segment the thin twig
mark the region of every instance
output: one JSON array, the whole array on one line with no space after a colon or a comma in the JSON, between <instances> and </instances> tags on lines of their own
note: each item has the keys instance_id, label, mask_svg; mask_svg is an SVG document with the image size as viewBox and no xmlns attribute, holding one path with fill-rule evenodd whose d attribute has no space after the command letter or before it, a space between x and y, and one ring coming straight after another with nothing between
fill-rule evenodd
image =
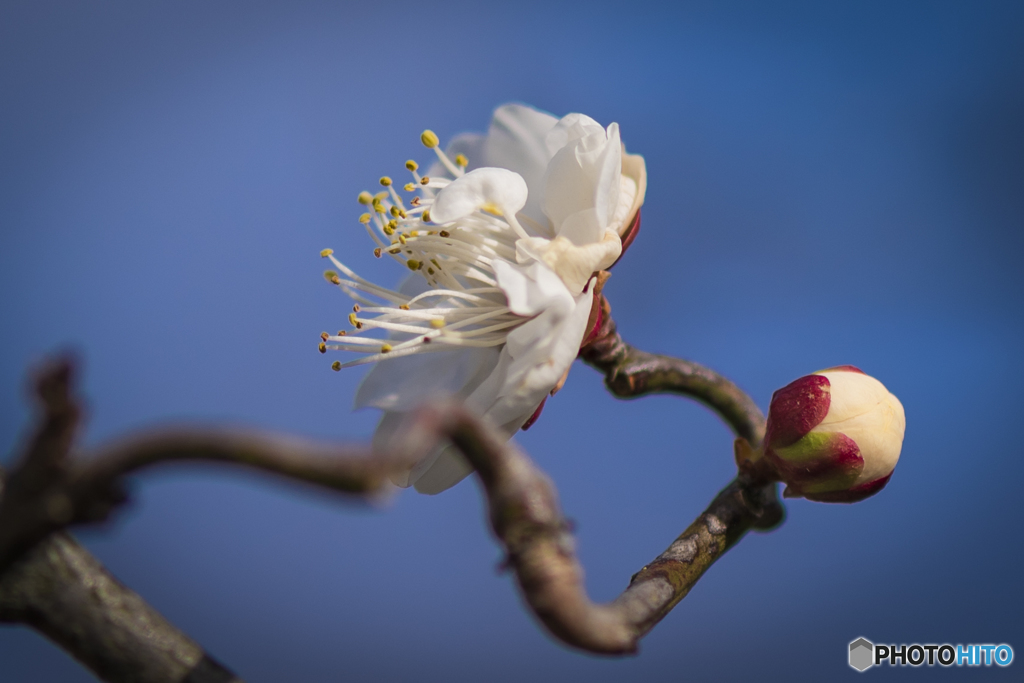
<instances>
[{"instance_id":1,"label":"thin twig","mask_svg":"<svg viewBox=\"0 0 1024 683\"><path fill-rule=\"evenodd\" d=\"M609 303L602 297L601 327L593 339L579 352L582 360L604 373L606 386L615 395L621 398L635 398L654 393L671 393L690 397L711 408L731 427L738 437L745 439L753 446L759 445L764 436L765 417L751 397L731 381L706 367L694 362L640 351L623 341L617 331Z\"/></svg>"}]
</instances>

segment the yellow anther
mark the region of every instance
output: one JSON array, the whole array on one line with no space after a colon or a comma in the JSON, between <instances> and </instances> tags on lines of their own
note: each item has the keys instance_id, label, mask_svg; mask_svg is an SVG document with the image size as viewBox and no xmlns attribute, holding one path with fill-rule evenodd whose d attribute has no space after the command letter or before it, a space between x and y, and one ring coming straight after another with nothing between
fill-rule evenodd
<instances>
[{"instance_id":1,"label":"yellow anther","mask_svg":"<svg viewBox=\"0 0 1024 683\"><path fill-rule=\"evenodd\" d=\"M414 271L420 269L422 265L420 261L414 259L410 259L405 263L409 269Z\"/></svg>"},{"instance_id":2,"label":"yellow anther","mask_svg":"<svg viewBox=\"0 0 1024 683\"><path fill-rule=\"evenodd\" d=\"M439 143L439 138L434 132L428 129L423 131L421 135L421 141L426 147L431 148L437 147Z\"/></svg>"},{"instance_id":3,"label":"yellow anther","mask_svg":"<svg viewBox=\"0 0 1024 683\"><path fill-rule=\"evenodd\" d=\"M389 193L385 191L381 191L374 195L374 199L378 200L379 201L386 199L389 195Z\"/></svg>"},{"instance_id":4,"label":"yellow anther","mask_svg":"<svg viewBox=\"0 0 1024 683\"><path fill-rule=\"evenodd\" d=\"M415 171L418 169L418 165L415 161L410 159L405 162L405 167L410 171Z\"/></svg>"},{"instance_id":5,"label":"yellow anther","mask_svg":"<svg viewBox=\"0 0 1024 683\"><path fill-rule=\"evenodd\" d=\"M384 214L385 210L382 203L378 200L374 199L373 202L373 207L374 211L380 214Z\"/></svg>"},{"instance_id":6,"label":"yellow anther","mask_svg":"<svg viewBox=\"0 0 1024 683\"><path fill-rule=\"evenodd\" d=\"M410 310L410 308L408 304L402 304L398 307L402 310Z\"/></svg>"},{"instance_id":7,"label":"yellow anther","mask_svg":"<svg viewBox=\"0 0 1024 683\"><path fill-rule=\"evenodd\" d=\"M326 347L326 343L322 342L318 344L318 349L321 354L326 353L327 348Z\"/></svg>"},{"instance_id":8,"label":"yellow anther","mask_svg":"<svg viewBox=\"0 0 1024 683\"><path fill-rule=\"evenodd\" d=\"M379 181L382 186L387 187L391 185L392 184L392 180L390 177L386 176L382 176Z\"/></svg>"},{"instance_id":9,"label":"yellow anther","mask_svg":"<svg viewBox=\"0 0 1024 683\"><path fill-rule=\"evenodd\" d=\"M415 191L416 187L414 183L408 183L404 186L404 190L408 192Z\"/></svg>"},{"instance_id":10,"label":"yellow anther","mask_svg":"<svg viewBox=\"0 0 1024 683\"><path fill-rule=\"evenodd\" d=\"M430 180L431 179L427 176L423 176L420 180L420 185L425 185L429 184Z\"/></svg>"},{"instance_id":11,"label":"yellow anther","mask_svg":"<svg viewBox=\"0 0 1024 683\"><path fill-rule=\"evenodd\" d=\"M358 194L358 199L359 203L366 205L370 204L373 198L373 197L368 191L364 191Z\"/></svg>"},{"instance_id":12,"label":"yellow anther","mask_svg":"<svg viewBox=\"0 0 1024 683\"><path fill-rule=\"evenodd\" d=\"M331 278L331 280L332 284L339 285L341 284L341 278L336 275Z\"/></svg>"},{"instance_id":13,"label":"yellow anther","mask_svg":"<svg viewBox=\"0 0 1024 683\"><path fill-rule=\"evenodd\" d=\"M361 307L357 304L354 304L353 307L353 312L357 313L361 311Z\"/></svg>"},{"instance_id":14,"label":"yellow anther","mask_svg":"<svg viewBox=\"0 0 1024 683\"><path fill-rule=\"evenodd\" d=\"M325 249L324 249L320 252L321 258L325 258L333 254L333 250L329 248Z\"/></svg>"},{"instance_id":15,"label":"yellow anther","mask_svg":"<svg viewBox=\"0 0 1024 683\"><path fill-rule=\"evenodd\" d=\"M399 216L403 219L407 217L407 212L400 208L399 207L398 212Z\"/></svg>"},{"instance_id":16,"label":"yellow anther","mask_svg":"<svg viewBox=\"0 0 1024 683\"><path fill-rule=\"evenodd\" d=\"M394 234L395 230L390 224L386 224L383 228L383 232L387 235L389 236Z\"/></svg>"},{"instance_id":17,"label":"yellow anther","mask_svg":"<svg viewBox=\"0 0 1024 683\"><path fill-rule=\"evenodd\" d=\"M433 275L435 272L433 268L429 267L428 268L427 270L428 274Z\"/></svg>"},{"instance_id":18,"label":"yellow anther","mask_svg":"<svg viewBox=\"0 0 1024 683\"><path fill-rule=\"evenodd\" d=\"M401 250L399 248L396 248L388 250L388 253L395 255L399 254Z\"/></svg>"},{"instance_id":19,"label":"yellow anther","mask_svg":"<svg viewBox=\"0 0 1024 683\"><path fill-rule=\"evenodd\" d=\"M393 206L389 209L389 213L394 217L398 217L400 215L398 207L394 206Z\"/></svg>"},{"instance_id":20,"label":"yellow anther","mask_svg":"<svg viewBox=\"0 0 1024 683\"><path fill-rule=\"evenodd\" d=\"M440 237L445 238L450 237L450 233L448 231L442 230L438 233Z\"/></svg>"},{"instance_id":21,"label":"yellow anther","mask_svg":"<svg viewBox=\"0 0 1024 683\"><path fill-rule=\"evenodd\" d=\"M384 343L381 347L381 353L388 353L392 350L392 346L390 344Z\"/></svg>"},{"instance_id":22,"label":"yellow anther","mask_svg":"<svg viewBox=\"0 0 1024 683\"><path fill-rule=\"evenodd\" d=\"M434 329L439 329L444 327L446 323L443 319L431 319L430 322L431 327L436 328Z\"/></svg>"},{"instance_id":23,"label":"yellow anther","mask_svg":"<svg viewBox=\"0 0 1024 683\"><path fill-rule=\"evenodd\" d=\"M330 282L334 282L334 280L339 277L336 271L330 270L326 270L323 275L326 280Z\"/></svg>"},{"instance_id":24,"label":"yellow anther","mask_svg":"<svg viewBox=\"0 0 1024 683\"><path fill-rule=\"evenodd\" d=\"M323 332L322 332L320 336L325 343L328 339L330 335L325 331Z\"/></svg>"},{"instance_id":25,"label":"yellow anther","mask_svg":"<svg viewBox=\"0 0 1024 683\"><path fill-rule=\"evenodd\" d=\"M380 258L382 254L382 250L379 246L373 250L373 253L376 258Z\"/></svg>"},{"instance_id":26,"label":"yellow anther","mask_svg":"<svg viewBox=\"0 0 1024 683\"><path fill-rule=\"evenodd\" d=\"M363 224L368 224L371 220L372 216L368 213L363 213L359 218L359 222Z\"/></svg>"},{"instance_id":27,"label":"yellow anther","mask_svg":"<svg viewBox=\"0 0 1024 683\"><path fill-rule=\"evenodd\" d=\"M438 268L440 268L440 264L436 261L438 260L432 258L431 260L430 258L431 263Z\"/></svg>"},{"instance_id":28,"label":"yellow anther","mask_svg":"<svg viewBox=\"0 0 1024 683\"><path fill-rule=\"evenodd\" d=\"M403 234L399 234L398 238L400 243L403 244L403 245L407 243L407 240L405 235Z\"/></svg>"},{"instance_id":29,"label":"yellow anther","mask_svg":"<svg viewBox=\"0 0 1024 683\"><path fill-rule=\"evenodd\" d=\"M428 210L424 210L421 216L423 222L428 222L431 220L430 217L430 213L429 208Z\"/></svg>"},{"instance_id":30,"label":"yellow anther","mask_svg":"<svg viewBox=\"0 0 1024 683\"><path fill-rule=\"evenodd\" d=\"M341 367L341 362L339 361L334 361L331 366L332 370L336 371L340 371Z\"/></svg>"},{"instance_id":31,"label":"yellow anther","mask_svg":"<svg viewBox=\"0 0 1024 683\"><path fill-rule=\"evenodd\" d=\"M389 220L387 224L393 231L398 228L398 222L395 220Z\"/></svg>"},{"instance_id":32,"label":"yellow anther","mask_svg":"<svg viewBox=\"0 0 1024 683\"><path fill-rule=\"evenodd\" d=\"M455 164L460 167L464 167L468 166L468 161L467 157L460 153L455 156Z\"/></svg>"},{"instance_id":33,"label":"yellow anther","mask_svg":"<svg viewBox=\"0 0 1024 683\"><path fill-rule=\"evenodd\" d=\"M358 323L355 313L350 313L348 317L348 319L350 323L353 327L357 327Z\"/></svg>"},{"instance_id":34,"label":"yellow anther","mask_svg":"<svg viewBox=\"0 0 1024 683\"><path fill-rule=\"evenodd\" d=\"M415 230L413 230L409 232L409 236L412 237L416 237L419 235L419 231Z\"/></svg>"}]
</instances>

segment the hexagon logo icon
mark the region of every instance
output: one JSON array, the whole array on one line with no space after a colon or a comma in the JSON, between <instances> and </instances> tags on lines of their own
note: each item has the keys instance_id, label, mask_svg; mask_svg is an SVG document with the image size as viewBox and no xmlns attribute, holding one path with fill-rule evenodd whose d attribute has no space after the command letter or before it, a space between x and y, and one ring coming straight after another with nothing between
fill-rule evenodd
<instances>
[{"instance_id":1,"label":"hexagon logo icon","mask_svg":"<svg viewBox=\"0 0 1024 683\"><path fill-rule=\"evenodd\" d=\"M873 665L873 643L861 637L849 644L849 665L861 673Z\"/></svg>"}]
</instances>

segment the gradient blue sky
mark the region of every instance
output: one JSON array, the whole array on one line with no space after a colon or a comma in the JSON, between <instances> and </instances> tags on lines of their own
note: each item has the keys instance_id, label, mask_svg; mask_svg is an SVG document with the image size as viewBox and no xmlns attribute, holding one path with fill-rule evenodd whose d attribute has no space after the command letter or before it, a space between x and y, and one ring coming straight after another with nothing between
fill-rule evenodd
<instances>
[{"instance_id":1,"label":"gradient blue sky","mask_svg":"<svg viewBox=\"0 0 1024 683\"><path fill-rule=\"evenodd\" d=\"M486 527L477 487L471 480L436 498L406 493L376 511L253 476L195 468L151 472L135 482L135 505L109 527L77 534L114 573L249 681L623 681L645 677L730 681L854 680L845 660L848 641L1010 643L1024 657L1020 487L1024 317L1024 4L1018 3L454 3L7 2L0 6L0 359L0 441L9 453L28 427L25 370L50 351L71 347L84 357L89 443L167 420L241 424L359 442L372 433L374 414L349 412L360 370L333 373L315 347L320 331L342 328L350 303L322 280L319 250L331 246L362 274L387 284L399 278L393 263L374 260L357 222L356 194L410 157L427 159L417 134L429 126L442 137L485 128L494 106L515 99L560 114L581 110L604 123L618 121L629 150L645 155L650 176L642 232L606 288L624 337L642 348L695 359L731 376L765 407L773 390L812 370L850 362L880 378L905 403L908 425L901 463L885 492L854 507L791 501L787 524L772 534L745 538L643 643L640 656L616 661L577 654L551 641L524 610ZM521 444L557 482L567 514L574 518L591 596L610 600L638 568L662 551L732 476L731 437L707 410L675 397L615 402L594 372L580 365ZM9 682L93 680L66 655L27 629L0 629L0 678ZM943 670L947 680L1012 680L1024 660L1005 670ZM927 672L882 669L867 674L878 680L921 679Z\"/></svg>"}]
</instances>

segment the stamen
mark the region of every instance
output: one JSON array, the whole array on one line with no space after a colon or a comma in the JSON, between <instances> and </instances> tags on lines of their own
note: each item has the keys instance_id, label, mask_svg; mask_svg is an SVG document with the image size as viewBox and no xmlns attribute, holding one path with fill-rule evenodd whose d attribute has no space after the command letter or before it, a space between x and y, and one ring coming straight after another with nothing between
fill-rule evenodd
<instances>
[{"instance_id":1,"label":"stamen","mask_svg":"<svg viewBox=\"0 0 1024 683\"><path fill-rule=\"evenodd\" d=\"M439 143L439 137L432 131L428 129L421 134L421 141L427 148L436 148Z\"/></svg>"}]
</instances>

